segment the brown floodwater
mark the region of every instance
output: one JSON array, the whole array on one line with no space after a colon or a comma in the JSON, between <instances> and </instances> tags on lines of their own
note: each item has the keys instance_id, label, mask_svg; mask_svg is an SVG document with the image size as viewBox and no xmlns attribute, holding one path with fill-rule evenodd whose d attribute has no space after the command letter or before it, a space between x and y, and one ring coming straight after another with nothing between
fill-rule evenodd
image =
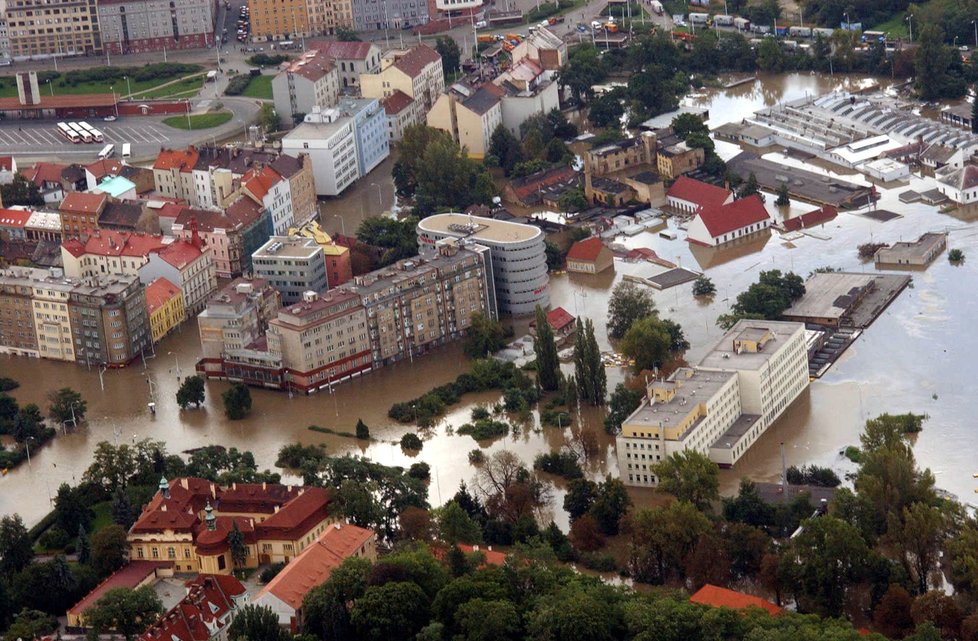
<instances>
[{"instance_id":1,"label":"brown floodwater","mask_svg":"<svg viewBox=\"0 0 978 641\"><path fill-rule=\"evenodd\" d=\"M914 446L920 463L933 469L939 486L968 499L973 487L976 400L972 390L978 356L978 335L970 325L978 310L973 290L978 268L978 228L922 204L903 205L895 196L904 189L931 189L931 180L913 176L908 185L881 189L880 206L902 216L884 224L856 213L844 213L812 235L788 241L775 234L740 247L717 251L692 251L683 239L671 241L650 233L618 240L631 247L651 247L662 257L708 274L719 288L713 302L695 301L688 285L653 294L661 313L681 323L692 346L686 358L693 363L722 335L714 320L765 269L793 270L804 277L819 265L872 272L856 255L856 246L871 239L886 242L912 239L929 230L950 231L949 245L963 249L969 259L955 268L942 256L926 271L913 273L913 282L827 373L804 394L732 470L722 471L723 490L734 491L741 476L774 481L780 472L779 443L784 442L788 464L817 463L844 472L852 467L838 452L856 441L864 419L886 411L926 413L930 417ZM127 369L105 372L103 392L96 370L35 359L0 357L0 370L23 384L14 394L21 403L42 402L48 390L67 385L82 392L89 404L88 421L80 428L32 453L32 466L24 464L0 479L0 514L18 512L31 524L49 510L49 498L61 482L79 480L98 441L164 440L172 453L214 443L252 450L261 467L272 467L279 447L290 442L325 443L330 452L364 455L388 465L424 461L432 466L431 503L440 504L477 473L465 454L478 445L471 437L456 435L451 430L467 421L473 405L497 401L498 393L468 396L425 435L425 447L415 456L406 456L395 442L413 427L396 424L386 417L388 407L453 378L467 367L459 345L447 346L412 363L397 364L309 398L253 389L254 411L245 421L226 421L219 405L225 383L209 382L205 407L181 412L174 402L179 377L190 373L199 354L195 322L157 345L157 357ZM707 91L691 100L711 108L711 126L738 120L760 107L841 86L860 86L862 79L791 74L771 77L727 91ZM615 262L615 271L593 276L558 274L552 278L552 303L594 320L602 349L610 349L604 329L609 290L626 273L650 275L659 270L650 264ZM351 234L360 217L390 210L394 202L388 161L367 178L342 197L321 204L322 222L331 232L339 229L338 214ZM529 465L537 454L565 446L578 428L540 428L536 418L510 436L482 444L488 453L504 449L518 453ZM587 411L581 421L599 433L599 450L586 465L590 476L617 474L613 440L603 435L600 412ZM350 439L309 431L311 424L349 431L360 417L378 440L365 447ZM609 390L628 375L624 370L608 369ZM633 491L633 498L642 505L655 500L653 491ZM159 404L155 416L147 410L150 389L150 378ZM548 516L566 527L566 514L556 506ZM554 506L561 505L563 491L559 479L554 482ZM719 153L729 157L737 148L719 142ZM787 163L800 164L777 153L766 156ZM859 175L839 173L847 179L865 183ZM793 204L793 213L812 208Z\"/></svg>"}]
</instances>

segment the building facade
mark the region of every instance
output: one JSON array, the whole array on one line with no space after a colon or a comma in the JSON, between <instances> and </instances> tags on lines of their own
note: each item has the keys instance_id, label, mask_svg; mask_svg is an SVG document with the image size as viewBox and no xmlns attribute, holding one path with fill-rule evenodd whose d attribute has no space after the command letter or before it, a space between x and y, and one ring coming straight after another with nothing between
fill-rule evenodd
<instances>
[{"instance_id":1,"label":"building facade","mask_svg":"<svg viewBox=\"0 0 978 641\"><path fill-rule=\"evenodd\" d=\"M345 97L338 103L337 108L342 115L353 120L356 141L359 177L364 177L390 155L390 144L386 112L378 100L374 98L355 98Z\"/></svg>"},{"instance_id":2,"label":"building facade","mask_svg":"<svg viewBox=\"0 0 978 641\"><path fill-rule=\"evenodd\" d=\"M429 111L437 99L444 91L445 87L443 68L440 55L432 48L424 44L420 44L410 49L388 51L381 59L380 72L360 74L361 96L383 99L399 90L422 103L425 112Z\"/></svg>"},{"instance_id":3,"label":"building facade","mask_svg":"<svg viewBox=\"0 0 978 641\"><path fill-rule=\"evenodd\" d=\"M693 449L707 456L721 467L731 467L809 385L808 360L804 324L792 322L741 320L733 327L694 368L679 368L668 380L651 382L641 406L623 422L621 434L616 438L618 459L623 481L628 485L653 486L658 484L651 467L664 458L678 451Z\"/></svg>"},{"instance_id":4,"label":"building facade","mask_svg":"<svg viewBox=\"0 0 978 641\"><path fill-rule=\"evenodd\" d=\"M59 213L61 217L62 229L62 237L66 239L79 237L90 232L98 229L98 221L108 202L108 197L103 194L94 194L79 192L68 192L59 206Z\"/></svg>"},{"instance_id":5,"label":"building facade","mask_svg":"<svg viewBox=\"0 0 978 641\"><path fill-rule=\"evenodd\" d=\"M217 276L212 250L200 241L196 244L183 240L178 240L150 253L146 265L140 268L140 277L145 284L162 277L179 286L182 292L186 318L191 318L204 309L207 300L217 288Z\"/></svg>"},{"instance_id":6,"label":"building facade","mask_svg":"<svg viewBox=\"0 0 978 641\"><path fill-rule=\"evenodd\" d=\"M327 282L330 288L339 286L353 279L352 264L349 248L342 245L337 244L333 238L323 230L317 221L313 220L300 227L289 230L289 235L313 239L323 251L324 261L326 265Z\"/></svg>"},{"instance_id":7,"label":"building facade","mask_svg":"<svg viewBox=\"0 0 978 641\"><path fill-rule=\"evenodd\" d=\"M544 232L539 228L529 225L485 218L475 218L457 213L433 215L418 223L419 248L433 248L437 242L445 238L466 239L491 248L494 298L490 306L493 316L497 313L518 316L533 314L537 305L547 309L550 302L549 278L545 255Z\"/></svg>"},{"instance_id":8,"label":"building facade","mask_svg":"<svg viewBox=\"0 0 978 641\"><path fill-rule=\"evenodd\" d=\"M141 53L154 51L202 48L214 44L215 16L216 4L207 0L98 0L98 19L103 48L113 54Z\"/></svg>"},{"instance_id":9,"label":"building facade","mask_svg":"<svg viewBox=\"0 0 978 641\"><path fill-rule=\"evenodd\" d=\"M327 108L336 105L339 92L339 72L333 60L320 51L313 50L304 53L297 59L283 66L279 73L272 79L272 86L275 108L282 122L290 126L301 120L303 116L312 112L314 107Z\"/></svg>"},{"instance_id":10,"label":"building facade","mask_svg":"<svg viewBox=\"0 0 978 641\"><path fill-rule=\"evenodd\" d=\"M314 41L309 44L310 48L318 50L334 61L335 65L338 69L341 86L345 89L360 86L360 75L364 73L374 73L380 69L381 49L373 43L360 41L330 41ZM357 9L362 10L369 4L379 5L379 3L359 3L353 8L355 21ZM362 28L354 26L354 30Z\"/></svg>"},{"instance_id":11,"label":"building facade","mask_svg":"<svg viewBox=\"0 0 978 641\"><path fill-rule=\"evenodd\" d=\"M317 196L337 196L359 178L359 160L357 151L356 128L352 118L342 116L336 109L330 109L322 112L315 110L307 116L305 121L282 138L283 153L296 157L300 154L308 154L311 162Z\"/></svg>"},{"instance_id":12,"label":"building facade","mask_svg":"<svg viewBox=\"0 0 978 641\"><path fill-rule=\"evenodd\" d=\"M198 315L198 324L202 353L202 358L196 369L209 376L221 376L225 374L226 361L234 362L241 352L263 337L269 321L276 315L281 306L281 294L263 279L239 278L228 284L209 300L204 311Z\"/></svg>"},{"instance_id":13,"label":"building facade","mask_svg":"<svg viewBox=\"0 0 978 641\"><path fill-rule=\"evenodd\" d=\"M241 186L242 191L269 212L274 234L284 234L295 222L295 217L289 181L280 175L270 166L252 169L242 177Z\"/></svg>"},{"instance_id":14,"label":"building facade","mask_svg":"<svg viewBox=\"0 0 978 641\"><path fill-rule=\"evenodd\" d=\"M194 243L203 242L202 246L211 250L218 278L232 278L251 271L251 254L272 235L271 218L268 211L242 194L223 211L183 208L171 226L171 233L178 238Z\"/></svg>"},{"instance_id":15,"label":"building facade","mask_svg":"<svg viewBox=\"0 0 978 641\"><path fill-rule=\"evenodd\" d=\"M183 295L181 288L163 277L159 277L146 285L145 292L151 335L153 343L157 343L179 326L186 318Z\"/></svg>"},{"instance_id":16,"label":"building facade","mask_svg":"<svg viewBox=\"0 0 978 641\"><path fill-rule=\"evenodd\" d=\"M33 57L89 55L101 52L102 45L96 0L11 0L6 3L6 17L10 56L15 60L23 60Z\"/></svg>"},{"instance_id":17,"label":"building facade","mask_svg":"<svg viewBox=\"0 0 978 641\"><path fill-rule=\"evenodd\" d=\"M395 142L401 140L407 127L426 123L426 115L421 102L415 100L400 90L395 90L392 94L383 99L382 103L388 118L388 129L390 141Z\"/></svg>"},{"instance_id":18,"label":"building facade","mask_svg":"<svg viewBox=\"0 0 978 641\"><path fill-rule=\"evenodd\" d=\"M249 3L250 33L253 42L289 40L294 38L307 37L311 35L310 28L309 11L305 0L253 0Z\"/></svg>"},{"instance_id":19,"label":"building facade","mask_svg":"<svg viewBox=\"0 0 978 641\"><path fill-rule=\"evenodd\" d=\"M372 1L368 0L363 2L357 2L353 4L353 16L354 30L402 29L427 23L429 16L429 9L427 0L393 0L389 2Z\"/></svg>"},{"instance_id":20,"label":"building facade","mask_svg":"<svg viewBox=\"0 0 978 641\"><path fill-rule=\"evenodd\" d=\"M454 89L438 97L427 116L427 126L447 131L457 143L465 149L471 158L482 159L488 152L492 133L503 121L503 112L499 95L485 87L481 87L473 92L460 93Z\"/></svg>"},{"instance_id":21,"label":"building facade","mask_svg":"<svg viewBox=\"0 0 978 641\"><path fill-rule=\"evenodd\" d=\"M253 271L256 277L264 280L280 292L283 305L287 306L300 302L305 292L323 293L328 289L326 269L322 248L312 239L299 236L272 236L265 244L253 253L252 258Z\"/></svg>"},{"instance_id":22,"label":"building facade","mask_svg":"<svg viewBox=\"0 0 978 641\"><path fill-rule=\"evenodd\" d=\"M310 31L314 34L321 35L334 34L339 27L353 28L353 17L352 0L329 0L325 1L315 0L307 0L306 5Z\"/></svg>"}]
</instances>

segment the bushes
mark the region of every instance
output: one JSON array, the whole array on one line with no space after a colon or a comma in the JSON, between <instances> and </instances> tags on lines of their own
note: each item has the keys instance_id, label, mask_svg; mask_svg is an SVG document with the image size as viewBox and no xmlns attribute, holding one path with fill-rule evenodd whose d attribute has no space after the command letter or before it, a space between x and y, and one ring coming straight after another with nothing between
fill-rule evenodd
<instances>
[{"instance_id":1,"label":"bushes","mask_svg":"<svg viewBox=\"0 0 978 641\"><path fill-rule=\"evenodd\" d=\"M423 443L418 435L414 433L408 433L403 435L400 442L401 448L407 450L418 451L422 449Z\"/></svg>"},{"instance_id":2,"label":"bushes","mask_svg":"<svg viewBox=\"0 0 978 641\"><path fill-rule=\"evenodd\" d=\"M247 87L251 79L250 75L240 74L231 77L225 90L225 95L232 96L241 95Z\"/></svg>"},{"instance_id":3,"label":"bushes","mask_svg":"<svg viewBox=\"0 0 978 641\"><path fill-rule=\"evenodd\" d=\"M509 431L509 426L506 422L494 420L490 418L478 419L472 423L466 423L457 429L456 433L464 435L470 435L476 440L485 440L501 436L505 436Z\"/></svg>"},{"instance_id":4,"label":"bushes","mask_svg":"<svg viewBox=\"0 0 978 641\"><path fill-rule=\"evenodd\" d=\"M291 56L283 54L270 54L260 53L249 57L246 60L249 64L255 67L272 66L278 65L286 61L291 60Z\"/></svg>"},{"instance_id":5,"label":"bushes","mask_svg":"<svg viewBox=\"0 0 978 641\"><path fill-rule=\"evenodd\" d=\"M162 81L201 71L202 67L196 64L170 63L158 63L139 67L99 67L70 71L63 74L58 86L76 86L81 84L102 82L123 81L126 76L133 82L156 80Z\"/></svg>"},{"instance_id":6,"label":"bushes","mask_svg":"<svg viewBox=\"0 0 978 641\"><path fill-rule=\"evenodd\" d=\"M479 465L485 462L485 456L484 452L480 449L477 448L470 451L467 456L469 463L473 465Z\"/></svg>"},{"instance_id":7,"label":"bushes","mask_svg":"<svg viewBox=\"0 0 978 641\"><path fill-rule=\"evenodd\" d=\"M789 467L786 471L787 482L792 485L811 485L821 487L836 487L842 482L834 471L829 468L808 465L801 468L794 466Z\"/></svg>"},{"instance_id":8,"label":"bushes","mask_svg":"<svg viewBox=\"0 0 978 641\"><path fill-rule=\"evenodd\" d=\"M557 475L569 480L583 477L583 471L578 461L577 455L570 451L566 452L554 452L538 455L535 460L533 465L534 469Z\"/></svg>"},{"instance_id":9,"label":"bushes","mask_svg":"<svg viewBox=\"0 0 978 641\"><path fill-rule=\"evenodd\" d=\"M277 562L262 570L262 571L259 575L259 579L260 583L265 584L269 583L285 566L285 562Z\"/></svg>"}]
</instances>

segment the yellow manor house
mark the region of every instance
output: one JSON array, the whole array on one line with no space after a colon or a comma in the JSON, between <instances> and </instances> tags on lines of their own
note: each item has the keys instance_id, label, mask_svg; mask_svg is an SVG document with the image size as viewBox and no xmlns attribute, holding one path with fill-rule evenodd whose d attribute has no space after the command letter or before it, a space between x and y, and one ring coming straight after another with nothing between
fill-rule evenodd
<instances>
[{"instance_id":1,"label":"yellow manor house","mask_svg":"<svg viewBox=\"0 0 978 641\"><path fill-rule=\"evenodd\" d=\"M157 492L128 533L130 560L173 561L176 572L230 574L233 565L227 536L235 523L241 532L247 552L244 567L253 568L261 564L288 562L319 537L335 519L329 516L328 507L332 499L331 493L322 488L263 483L259 484L234 484L225 488L203 478L177 478L171 483L162 478Z\"/></svg>"}]
</instances>

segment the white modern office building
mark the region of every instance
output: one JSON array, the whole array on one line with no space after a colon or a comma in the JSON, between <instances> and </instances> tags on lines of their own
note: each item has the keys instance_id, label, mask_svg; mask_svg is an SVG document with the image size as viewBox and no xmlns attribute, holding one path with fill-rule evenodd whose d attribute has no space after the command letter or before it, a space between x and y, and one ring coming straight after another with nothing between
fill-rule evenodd
<instances>
[{"instance_id":1,"label":"white modern office building","mask_svg":"<svg viewBox=\"0 0 978 641\"><path fill-rule=\"evenodd\" d=\"M658 483L651 467L667 456L686 449L697 450L722 467L732 467L810 384L804 323L742 319L692 368L680 368L667 380L650 381L641 406L624 421L616 443L621 478L628 485L652 487Z\"/></svg>"},{"instance_id":2,"label":"white modern office building","mask_svg":"<svg viewBox=\"0 0 978 641\"><path fill-rule=\"evenodd\" d=\"M438 241L447 238L467 239L490 248L492 260L495 295L500 313L516 316L533 314L537 305L547 309L550 303L549 277L546 261L544 234L540 227L454 213L431 216L420 221L417 228L419 247L433 249Z\"/></svg>"},{"instance_id":3,"label":"white modern office building","mask_svg":"<svg viewBox=\"0 0 978 641\"><path fill-rule=\"evenodd\" d=\"M342 117L353 119L357 151L359 176L364 177L390 155L390 140L388 130L388 119L384 108L376 98L361 98L343 97L336 106Z\"/></svg>"}]
</instances>

